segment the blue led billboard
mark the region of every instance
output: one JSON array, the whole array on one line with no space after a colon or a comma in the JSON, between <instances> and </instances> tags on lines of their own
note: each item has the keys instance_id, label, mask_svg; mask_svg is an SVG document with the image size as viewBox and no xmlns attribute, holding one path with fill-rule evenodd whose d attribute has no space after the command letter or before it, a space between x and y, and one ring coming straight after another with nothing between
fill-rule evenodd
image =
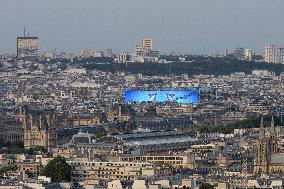
<instances>
[{"instance_id":1,"label":"blue led billboard","mask_svg":"<svg viewBox=\"0 0 284 189\"><path fill-rule=\"evenodd\" d=\"M125 99L125 103L138 102L138 103L145 102L173 102L187 104L197 104L198 102L198 92L195 88L190 90L165 90L161 91L147 90L126 90L124 95Z\"/></svg>"}]
</instances>

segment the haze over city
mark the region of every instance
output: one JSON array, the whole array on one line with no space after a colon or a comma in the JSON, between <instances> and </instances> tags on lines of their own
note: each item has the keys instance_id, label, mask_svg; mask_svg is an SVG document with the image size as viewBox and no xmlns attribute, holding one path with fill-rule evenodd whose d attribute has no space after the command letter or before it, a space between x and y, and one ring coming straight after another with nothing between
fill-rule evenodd
<instances>
[{"instance_id":1,"label":"haze over city","mask_svg":"<svg viewBox=\"0 0 284 189\"><path fill-rule=\"evenodd\" d=\"M115 51L130 51L142 37L152 36L156 47L163 52L175 51L201 54L213 51L223 50L227 48L232 49L242 45L262 52L264 44L273 43L284 45L283 32L284 27L282 23L284 0L274 0L270 1L264 0L237 1L233 0L205 0L201 1L195 0L179 0L174 2L169 0L145 0L141 1L135 0L108 0L100 1L88 0L80 1L74 0L64 1L50 0L46 1L40 0L0 0L0 21L1 25L0 36L0 52L15 52L15 36L21 36L25 26L28 34L40 36L40 52L57 49L74 52L84 49L104 49L111 48Z\"/></svg>"},{"instance_id":2,"label":"haze over city","mask_svg":"<svg viewBox=\"0 0 284 189\"><path fill-rule=\"evenodd\" d=\"M12 0L0 0L0 189L179 189L284 189L284 40L283 36L284 0Z\"/></svg>"}]
</instances>

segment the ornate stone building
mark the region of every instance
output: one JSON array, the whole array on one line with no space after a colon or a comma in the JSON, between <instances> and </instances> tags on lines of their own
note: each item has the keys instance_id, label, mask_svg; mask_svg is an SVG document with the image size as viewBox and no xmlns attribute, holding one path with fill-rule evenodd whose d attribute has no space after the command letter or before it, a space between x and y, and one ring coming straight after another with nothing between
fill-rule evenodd
<instances>
[{"instance_id":1,"label":"ornate stone building","mask_svg":"<svg viewBox=\"0 0 284 189\"><path fill-rule=\"evenodd\" d=\"M20 126L19 121L17 117L13 115L0 115L0 129L1 127L0 134L0 142L5 143L10 143L19 142L23 141L23 134L22 136L23 131L21 127Z\"/></svg>"},{"instance_id":2,"label":"ornate stone building","mask_svg":"<svg viewBox=\"0 0 284 189\"><path fill-rule=\"evenodd\" d=\"M279 149L279 139L277 135L276 130L274 123L273 116L272 118L270 128L270 132L266 132L265 128L264 127L263 118L261 118L261 120L259 138L256 142L254 148L254 156L255 154L254 163L254 174L263 173L277 173L283 175L284 173L284 153L280 153Z\"/></svg>"},{"instance_id":3,"label":"ornate stone building","mask_svg":"<svg viewBox=\"0 0 284 189\"><path fill-rule=\"evenodd\" d=\"M53 113L49 111L29 111L28 113L20 114L19 119L20 117L20 122L24 131L24 146L26 149L31 148L35 148L33 147L40 146L45 147L49 152L53 146L54 147L56 142L55 123L55 117Z\"/></svg>"}]
</instances>

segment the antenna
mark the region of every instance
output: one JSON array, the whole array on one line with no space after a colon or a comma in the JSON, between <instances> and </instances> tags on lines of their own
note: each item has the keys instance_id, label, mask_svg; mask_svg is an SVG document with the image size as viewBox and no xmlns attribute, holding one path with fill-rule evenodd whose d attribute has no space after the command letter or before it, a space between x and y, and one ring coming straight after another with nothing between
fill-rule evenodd
<instances>
[{"instance_id":1,"label":"antenna","mask_svg":"<svg viewBox=\"0 0 284 189\"><path fill-rule=\"evenodd\" d=\"M25 36L25 25L24 27L24 38Z\"/></svg>"}]
</instances>

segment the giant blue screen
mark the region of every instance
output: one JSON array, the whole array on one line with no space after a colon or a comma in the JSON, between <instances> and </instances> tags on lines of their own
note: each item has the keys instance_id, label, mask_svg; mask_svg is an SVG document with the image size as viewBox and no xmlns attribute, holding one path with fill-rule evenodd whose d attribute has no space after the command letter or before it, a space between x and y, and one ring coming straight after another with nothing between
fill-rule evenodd
<instances>
[{"instance_id":1,"label":"giant blue screen","mask_svg":"<svg viewBox=\"0 0 284 189\"><path fill-rule=\"evenodd\" d=\"M125 103L138 102L172 102L188 104L192 103L193 104L197 104L198 102L198 92L195 88L191 90L166 90L160 91L148 90L150 91L142 90L126 90L124 95L125 99Z\"/></svg>"}]
</instances>

